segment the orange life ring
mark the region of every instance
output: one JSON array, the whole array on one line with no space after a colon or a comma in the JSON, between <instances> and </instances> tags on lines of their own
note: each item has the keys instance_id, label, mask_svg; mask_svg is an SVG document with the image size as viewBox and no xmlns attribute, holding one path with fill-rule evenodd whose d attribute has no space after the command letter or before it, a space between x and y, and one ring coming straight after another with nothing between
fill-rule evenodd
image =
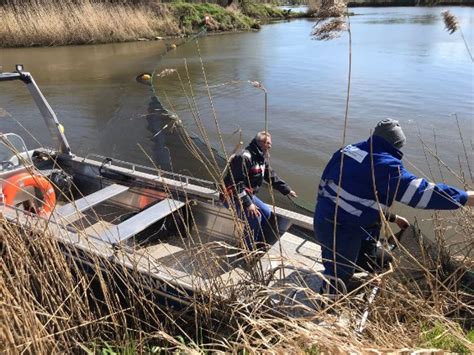
<instances>
[{"instance_id":1,"label":"orange life ring","mask_svg":"<svg viewBox=\"0 0 474 355\"><path fill-rule=\"evenodd\" d=\"M56 203L56 197L53 186L51 184L48 179L40 175L33 175L29 173L20 173L7 179L3 190L5 197L5 204L7 205L14 206L14 201L18 192L26 187L34 187L40 190L43 196L43 203L41 208L36 213L49 216L53 209Z\"/></svg>"}]
</instances>

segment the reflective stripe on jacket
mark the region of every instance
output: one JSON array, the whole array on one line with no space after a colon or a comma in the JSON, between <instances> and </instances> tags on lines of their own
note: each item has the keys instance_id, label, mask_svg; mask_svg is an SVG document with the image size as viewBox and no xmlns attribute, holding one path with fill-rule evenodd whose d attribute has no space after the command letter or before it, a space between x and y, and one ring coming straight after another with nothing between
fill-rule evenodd
<instances>
[{"instance_id":1,"label":"reflective stripe on jacket","mask_svg":"<svg viewBox=\"0 0 474 355\"><path fill-rule=\"evenodd\" d=\"M380 137L372 136L369 140L349 146L335 153L324 170L318 190L317 204L315 212L315 219L334 220L336 202L339 191L338 212L337 222L364 226L368 226L378 221L380 217L380 209L385 213L395 200L415 208L426 209L456 209L465 204L467 200L467 192L445 184L433 184L422 178L418 178L404 168L401 160L403 156L402 152ZM339 188L340 161L344 153L342 180Z\"/></svg>"}]
</instances>

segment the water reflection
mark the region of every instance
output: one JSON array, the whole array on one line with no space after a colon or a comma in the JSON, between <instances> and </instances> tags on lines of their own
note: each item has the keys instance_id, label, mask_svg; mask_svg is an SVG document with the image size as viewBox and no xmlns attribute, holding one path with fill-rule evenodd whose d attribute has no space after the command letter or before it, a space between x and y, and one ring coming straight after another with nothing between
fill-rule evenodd
<instances>
[{"instance_id":1,"label":"water reflection","mask_svg":"<svg viewBox=\"0 0 474 355\"><path fill-rule=\"evenodd\" d=\"M368 24L420 24L424 25L433 24L440 21L439 15L431 14L427 14L425 15L421 15L409 17L403 16L405 17L396 17L384 19L370 19L362 22Z\"/></svg>"}]
</instances>

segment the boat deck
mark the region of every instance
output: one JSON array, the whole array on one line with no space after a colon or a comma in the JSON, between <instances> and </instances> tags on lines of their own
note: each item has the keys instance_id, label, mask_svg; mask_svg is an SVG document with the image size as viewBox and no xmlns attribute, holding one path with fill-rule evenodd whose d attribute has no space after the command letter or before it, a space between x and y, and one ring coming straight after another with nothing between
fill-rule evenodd
<instances>
[{"instance_id":1,"label":"boat deck","mask_svg":"<svg viewBox=\"0 0 474 355\"><path fill-rule=\"evenodd\" d=\"M177 237L171 241L162 242L140 250L136 253L144 255L151 272L164 273L181 282L205 289L211 288L215 289L216 285L222 286L222 290L236 286L240 283L270 278L270 285L292 277L291 273L307 272L322 273L321 252L320 248L316 243L302 238L290 232L285 232L274 245L262 255L248 257L238 248L222 240L215 240L211 235L203 233L194 233L190 239Z\"/></svg>"}]
</instances>

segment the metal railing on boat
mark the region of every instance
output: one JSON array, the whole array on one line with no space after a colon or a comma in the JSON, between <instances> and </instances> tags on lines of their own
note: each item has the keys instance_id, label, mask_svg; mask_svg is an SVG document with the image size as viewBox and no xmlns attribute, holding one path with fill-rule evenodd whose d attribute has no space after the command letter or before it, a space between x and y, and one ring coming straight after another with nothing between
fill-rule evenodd
<instances>
[{"instance_id":1,"label":"metal railing on boat","mask_svg":"<svg viewBox=\"0 0 474 355\"><path fill-rule=\"evenodd\" d=\"M114 165L129 169L133 172L139 171L155 175L166 178L173 179L180 182L187 184L191 184L207 188L213 190L217 191L217 185L213 182L207 180L194 177L182 174L175 173L144 165L129 162L118 159L108 157L93 153L89 153L82 160L83 162L89 159L95 159L99 161L103 162L104 166L110 166Z\"/></svg>"}]
</instances>

